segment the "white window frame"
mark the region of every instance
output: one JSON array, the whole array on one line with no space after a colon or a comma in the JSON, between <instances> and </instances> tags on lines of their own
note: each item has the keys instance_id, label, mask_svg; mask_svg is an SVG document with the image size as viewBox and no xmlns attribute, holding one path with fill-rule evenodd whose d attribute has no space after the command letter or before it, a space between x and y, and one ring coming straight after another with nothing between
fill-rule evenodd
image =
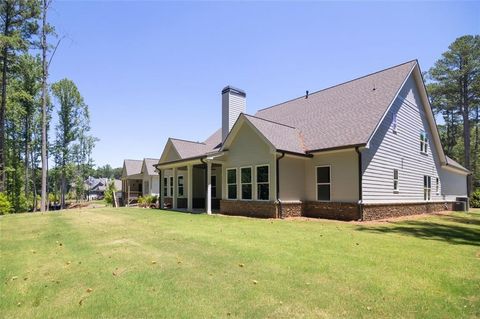
<instances>
[{"instance_id":1,"label":"white window frame","mask_svg":"<svg viewBox=\"0 0 480 319\"><path fill-rule=\"evenodd\" d=\"M239 167L239 172L240 198L241 200L252 201L254 198L254 188L253 184L254 176L253 167L251 166L242 166L244 167ZM242 169L246 169L244 168L249 168L251 173L250 180L251 180L250 183L243 183L242 180ZM251 198L247 199L244 199L243 196L243 185L250 185L251 187Z\"/></svg>"},{"instance_id":2,"label":"white window frame","mask_svg":"<svg viewBox=\"0 0 480 319\"><path fill-rule=\"evenodd\" d=\"M255 186L253 190L252 188L252 193L253 191L255 195L251 197L258 201L269 201L271 197L270 186L270 165L268 164L261 164L259 165L255 165L255 170L254 174ZM258 183L257 178L257 168L260 167L266 167L264 166L268 167L268 181L266 182L262 182ZM260 184L268 184L269 192L269 198L267 199L259 199L258 196L258 185Z\"/></svg>"},{"instance_id":3,"label":"white window frame","mask_svg":"<svg viewBox=\"0 0 480 319\"><path fill-rule=\"evenodd\" d=\"M431 176L427 175L424 175L423 178L423 183L424 197L424 201L430 201L431 199ZM425 185L425 184L425 179L426 177L427 185Z\"/></svg>"},{"instance_id":4,"label":"white window frame","mask_svg":"<svg viewBox=\"0 0 480 319\"><path fill-rule=\"evenodd\" d=\"M421 148L420 152L423 154L428 154L428 135L426 131L422 130L420 133L420 144ZM424 136L424 139L421 137Z\"/></svg>"},{"instance_id":5,"label":"white window frame","mask_svg":"<svg viewBox=\"0 0 480 319\"><path fill-rule=\"evenodd\" d=\"M440 182L439 177L436 177L436 195L439 195L440 193Z\"/></svg>"},{"instance_id":6,"label":"white window frame","mask_svg":"<svg viewBox=\"0 0 480 319\"><path fill-rule=\"evenodd\" d=\"M394 193L399 193L400 188L399 187L399 170L397 169L393 169L393 189ZM397 178L395 178L395 173L397 173Z\"/></svg>"},{"instance_id":7,"label":"white window frame","mask_svg":"<svg viewBox=\"0 0 480 319\"><path fill-rule=\"evenodd\" d=\"M150 184L148 180L144 180L143 183L143 191L142 189L143 195L148 195L150 192Z\"/></svg>"},{"instance_id":8,"label":"white window frame","mask_svg":"<svg viewBox=\"0 0 480 319\"><path fill-rule=\"evenodd\" d=\"M225 182L226 188L226 198L230 200L238 200L239 196L238 195L238 168L234 167L230 168L226 168L225 171L225 178L226 184ZM235 174L236 178L235 184L232 184L228 182L228 171L230 171L231 170L235 170ZM230 185L236 185L236 197L234 198L230 198L229 195L228 189Z\"/></svg>"},{"instance_id":9,"label":"white window frame","mask_svg":"<svg viewBox=\"0 0 480 319\"><path fill-rule=\"evenodd\" d=\"M218 196L217 192L218 188L218 181L217 176L216 174L212 174L210 177L215 179L215 187L211 182L210 180L211 186L211 193L213 190L214 187L215 189L215 196L211 196L212 199L216 199Z\"/></svg>"},{"instance_id":10,"label":"white window frame","mask_svg":"<svg viewBox=\"0 0 480 319\"><path fill-rule=\"evenodd\" d=\"M175 177L171 176L169 178L169 197L173 197L174 191L173 186L174 188L174 178Z\"/></svg>"},{"instance_id":11,"label":"white window frame","mask_svg":"<svg viewBox=\"0 0 480 319\"><path fill-rule=\"evenodd\" d=\"M184 174L178 174L177 177L177 193L176 193L178 198L184 198L186 197L185 192L185 178ZM180 195L179 191L180 187L180 185L179 180L181 176L183 180L183 186L182 184L183 190L183 195Z\"/></svg>"},{"instance_id":12,"label":"white window frame","mask_svg":"<svg viewBox=\"0 0 480 319\"><path fill-rule=\"evenodd\" d=\"M317 165L319 166L315 166L315 186L316 200L320 202L331 202L332 200L332 169L331 165ZM318 186L320 185L329 185L330 191L330 196L329 200L319 200L318 197ZM323 167L329 167L329 183L318 183L318 168L322 168Z\"/></svg>"},{"instance_id":13,"label":"white window frame","mask_svg":"<svg viewBox=\"0 0 480 319\"><path fill-rule=\"evenodd\" d=\"M163 183L164 183L162 192L164 197L168 197L168 182L169 178L167 177L163 177Z\"/></svg>"},{"instance_id":14,"label":"white window frame","mask_svg":"<svg viewBox=\"0 0 480 319\"><path fill-rule=\"evenodd\" d=\"M398 114L397 116L398 112L397 114L396 112L392 114L392 129L393 133L397 133L398 123Z\"/></svg>"}]
</instances>

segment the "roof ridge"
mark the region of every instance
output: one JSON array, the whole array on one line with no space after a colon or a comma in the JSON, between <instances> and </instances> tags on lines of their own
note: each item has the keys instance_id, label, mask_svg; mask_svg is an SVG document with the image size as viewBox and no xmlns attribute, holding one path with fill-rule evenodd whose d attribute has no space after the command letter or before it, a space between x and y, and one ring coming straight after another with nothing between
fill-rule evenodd
<instances>
[{"instance_id":1,"label":"roof ridge","mask_svg":"<svg viewBox=\"0 0 480 319\"><path fill-rule=\"evenodd\" d=\"M144 160L159 160L156 158L144 158Z\"/></svg>"},{"instance_id":2,"label":"roof ridge","mask_svg":"<svg viewBox=\"0 0 480 319\"><path fill-rule=\"evenodd\" d=\"M195 141L193 141L182 139L170 137L169 139L174 140L176 140L186 142L200 144L207 145L203 142Z\"/></svg>"},{"instance_id":3,"label":"roof ridge","mask_svg":"<svg viewBox=\"0 0 480 319\"><path fill-rule=\"evenodd\" d=\"M275 124L283 126L297 130L299 130L298 128L285 124L278 122L270 120L256 116L251 115L242 113L246 116L251 117L265 121Z\"/></svg>"},{"instance_id":4,"label":"roof ridge","mask_svg":"<svg viewBox=\"0 0 480 319\"><path fill-rule=\"evenodd\" d=\"M418 65L418 59L415 59L405 62L387 68L364 75L341 83L337 84L309 93L309 96L337 87L343 85L362 79L372 75L387 71L401 66L412 62L416 62ZM306 96L304 95L297 97L271 106L257 110L257 113L262 111L276 107L298 99L303 98Z\"/></svg>"},{"instance_id":5,"label":"roof ridge","mask_svg":"<svg viewBox=\"0 0 480 319\"><path fill-rule=\"evenodd\" d=\"M143 159L140 160L136 159L124 159L124 161L143 161Z\"/></svg>"}]
</instances>

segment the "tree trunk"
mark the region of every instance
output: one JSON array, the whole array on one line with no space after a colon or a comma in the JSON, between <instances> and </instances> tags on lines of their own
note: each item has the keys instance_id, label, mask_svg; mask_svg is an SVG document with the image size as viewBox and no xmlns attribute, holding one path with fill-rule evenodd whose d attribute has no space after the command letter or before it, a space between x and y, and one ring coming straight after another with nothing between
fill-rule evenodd
<instances>
[{"instance_id":1,"label":"tree trunk","mask_svg":"<svg viewBox=\"0 0 480 319\"><path fill-rule=\"evenodd\" d=\"M47 196L48 198L47 189L47 160L48 162L47 153L47 132L46 128L47 120L47 100L46 102L47 95L47 82L48 71L46 57L47 49L46 36L47 0L43 0L42 11L42 37L41 41L42 53L42 70L43 68L42 77L42 116L41 121L42 131L41 160L42 164L41 187L41 210L42 212L46 210Z\"/></svg>"},{"instance_id":2,"label":"tree trunk","mask_svg":"<svg viewBox=\"0 0 480 319\"><path fill-rule=\"evenodd\" d=\"M477 181L478 177L478 162L480 154L479 153L479 142L480 144L479 137L479 107L477 103L475 110L476 110L475 125L475 137L474 148L473 157L474 155L473 162L473 178L475 182Z\"/></svg>"},{"instance_id":3,"label":"tree trunk","mask_svg":"<svg viewBox=\"0 0 480 319\"><path fill-rule=\"evenodd\" d=\"M28 200L29 190L29 152L30 134L29 136L30 130L30 126L29 124L31 115L28 111L25 118L25 195Z\"/></svg>"},{"instance_id":4,"label":"tree trunk","mask_svg":"<svg viewBox=\"0 0 480 319\"><path fill-rule=\"evenodd\" d=\"M468 79L466 74L462 78L462 110L464 137L464 162L465 168L469 170L471 169L470 152L471 148L470 141L470 133L469 110L468 87ZM471 184L471 179L468 179L467 186L467 192L470 196Z\"/></svg>"},{"instance_id":5,"label":"tree trunk","mask_svg":"<svg viewBox=\"0 0 480 319\"><path fill-rule=\"evenodd\" d=\"M6 105L7 75L8 49L8 47L6 44L2 53L2 91L1 96L0 119L0 192L5 192L5 184L6 180L5 167L6 169L5 160L5 121ZM5 4L5 17L3 34L5 37L9 36L10 20L10 5L7 1Z\"/></svg>"}]
</instances>

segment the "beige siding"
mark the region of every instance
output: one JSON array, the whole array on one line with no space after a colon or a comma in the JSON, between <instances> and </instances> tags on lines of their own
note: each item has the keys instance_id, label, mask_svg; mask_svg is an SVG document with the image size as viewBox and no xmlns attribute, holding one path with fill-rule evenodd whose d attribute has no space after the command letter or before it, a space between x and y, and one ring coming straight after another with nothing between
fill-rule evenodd
<instances>
[{"instance_id":1,"label":"beige siding","mask_svg":"<svg viewBox=\"0 0 480 319\"><path fill-rule=\"evenodd\" d=\"M270 200L274 200L276 195L275 192L275 163L274 159L275 155L271 151L269 146L248 124L244 124L239 130L228 150L229 151L224 160L223 171L223 199L227 196L225 189L226 185L225 173L227 168L238 168L246 166L251 166L254 173L252 177L254 182L255 182L255 165L269 164L270 186L269 190ZM240 177L238 172L237 181L238 189L237 194L240 199ZM255 199L256 192L255 183L253 185L253 198Z\"/></svg>"},{"instance_id":2,"label":"beige siding","mask_svg":"<svg viewBox=\"0 0 480 319\"><path fill-rule=\"evenodd\" d=\"M309 159L294 157L289 157L287 156L279 160L279 183L280 181L279 199L283 201L294 201L303 200L305 197L305 166L307 161L311 161Z\"/></svg>"},{"instance_id":3,"label":"beige siding","mask_svg":"<svg viewBox=\"0 0 480 319\"><path fill-rule=\"evenodd\" d=\"M331 201L336 202L356 202L359 200L358 195L358 158L355 150L343 150L326 153L317 153L313 158L306 161L305 164L305 191L304 200L316 201L316 167L318 166L331 165Z\"/></svg>"},{"instance_id":4,"label":"beige siding","mask_svg":"<svg viewBox=\"0 0 480 319\"><path fill-rule=\"evenodd\" d=\"M379 127L370 144L370 148L363 151L363 199L365 203L380 202L415 202L424 200L423 175L431 176L432 185L431 200L442 200L441 190L443 180L439 180L440 194L436 194L436 182L440 168L439 157L432 140L432 133L427 122L426 116L414 78L410 76ZM429 136L428 154L421 154L420 149L420 133L423 129ZM393 169L399 170L399 192L393 192ZM393 114L397 114L397 132L394 132L392 126Z\"/></svg>"}]
</instances>

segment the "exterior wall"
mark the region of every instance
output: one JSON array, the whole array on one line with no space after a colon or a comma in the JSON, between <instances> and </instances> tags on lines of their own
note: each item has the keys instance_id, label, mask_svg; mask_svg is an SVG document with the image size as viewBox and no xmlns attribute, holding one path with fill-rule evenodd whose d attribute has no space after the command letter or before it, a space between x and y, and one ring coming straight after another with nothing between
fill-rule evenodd
<instances>
[{"instance_id":1,"label":"exterior wall","mask_svg":"<svg viewBox=\"0 0 480 319\"><path fill-rule=\"evenodd\" d=\"M225 156L222 173L223 175L222 182L223 192L222 199L227 199L226 184L226 170L229 168L238 168L248 166L252 166L253 178L252 188L253 190L253 199L256 199L255 170L255 165L269 165L269 193L270 201L274 201L276 196L275 190L276 180L274 153L271 152L270 148L253 129L250 128L248 124L244 124L239 130L229 149L229 153ZM240 174L238 169L237 174L237 197L240 198Z\"/></svg>"},{"instance_id":2,"label":"exterior wall","mask_svg":"<svg viewBox=\"0 0 480 319\"><path fill-rule=\"evenodd\" d=\"M144 174L143 177L143 194L146 195L154 195L158 196L159 194L159 176L157 175L150 175ZM145 182L148 182L148 189L145 189Z\"/></svg>"},{"instance_id":3,"label":"exterior wall","mask_svg":"<svg viewBox=\"0 0 480 319\"><path fill-rule=\"evenodd\" d=\"M432 133L429 127L414 77L410 76L371 141L370 147L362 152L363 176L362 181L363 199L364 203L390 203L419 202L424 200L423 175L431 176L432 184L431 201L444 200L440 192L436 194L436 179L439 175L440 165L437 152L432 141ZM420 133L423 129L429 136L428 154L421 154L420 149ZM399 192L393 192L393 169L399 170ZM397 114L397 132L393 131L392 123L394 114ZM439 190L443 189L440 181Z\"/></svg>"},{"instance_id":4,"label":"exterior wall","mask_svg":"<svg viewBox=\"0 0 480 319\"><path fill-rule=\"evenodd\" d=\"M442 182L442 194L446 200L456 200L456 197L467 197L467 178L466 174L456 173L441 167L440 174L440 179Z\"/></svg>"},{"instance_id":5,"label":"exterior wall","mask_svg":"<svg viewBox=\"0 0 480 319\"><path fill-rule=\"evenodd\" d=\"M365 221L374 220L404 216L422 214L433 213L442 211L453 210L453 202L423 202L421 203L412 203L378 204L368 204L363 207L363 220Z\"/></svg>"},{"instance_id":6,"label":"exterior wall","mask_svg":"<svg viewBox=\"0 0 480 319\"><path fill-rule=\"evenodd\" d=\"M305 191L303 199L309 201L317 201L316 188L316 166L331 165L331 202L358 202L358 160L357 153L353 150L348 150L336 151L332 152L315 154L314 157L305 161L305 186Z\"/></svg>"},{"instance_id":7,"label":"exterior wall","mask_svg":"<svg viewBox=\"0 0 480 319\"><path fill-rule=\"evenodd\" d=\"M285 156L285 157L279 160L279 199L282 201L294 201L303 200L305 196L305 162L311 160L302 158Z\"/></svg>"}]
</instances>

